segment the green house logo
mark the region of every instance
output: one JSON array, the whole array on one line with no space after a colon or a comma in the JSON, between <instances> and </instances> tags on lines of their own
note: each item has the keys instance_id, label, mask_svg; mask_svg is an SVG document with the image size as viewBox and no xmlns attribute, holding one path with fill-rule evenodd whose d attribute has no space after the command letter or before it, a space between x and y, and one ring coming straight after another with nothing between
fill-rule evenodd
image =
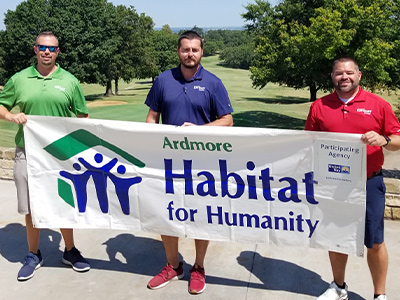
<instances>
[{"instance_id":1,"label":"green house logo","mask_svg":"<svg viewBox=\"0 0 400 300\"><path fill-rule=\"evenodd\" d=\"M114 185L116 194L122 210L124 214L130 215L129 196L129 191L130 187L141 182L142 178L138 176L128 178L123 176L126 172L126 166L118 161L117 157L112 158L109 162L104 162L104 155L101 153L97 153L93 156L96 165L89 163L81 154L85 151L94 147L100 146L113 152L116 156L120 156L133 165L139 168L143 168L146 165L141 161L125 151L114 145L85 130L81 129L69 134L55 141L43 149L59 160L64 161L68 160L78 155L78 162L73 163L74 172L70 172L66 170L59 171L59 175L63 178L58 178L58 194L70 206L75 207L75 203L73 194L72 185L74 188L79 212L85 212L87 204L87 185L90 178L93 180L100 208L103 213L108 213L109 205L107 190L108 178ZM111 171L115 166L118 174L117 176Z\"/></svg>"}]
</instances>

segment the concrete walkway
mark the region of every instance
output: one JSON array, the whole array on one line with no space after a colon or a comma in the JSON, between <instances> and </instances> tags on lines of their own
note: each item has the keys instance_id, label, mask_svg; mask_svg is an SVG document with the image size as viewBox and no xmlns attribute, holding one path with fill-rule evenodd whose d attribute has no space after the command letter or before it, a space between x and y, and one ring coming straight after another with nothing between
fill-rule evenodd
<instances>
[{"instance_id":1,"label":"concrete walkway","mask_svg":"<svg viewBox=\"0 0 400 300\"><path fill-rule=\"evenodd\" d=\"M111 230L75 230L76 245L93 266L88 273L78 273L61 263L63 245L59 231L50 229L42 230L40 246L44 260L44 266L38 270L33 278L25 282L17 282L16 277L27 251L24 223L24 218L16 212L16 195L13 181L0 181L0 299L19 300L54 299L58 300L83 299L87 300L118 299L199 299L291 299L314 299L325 290L332 279L328 257L326 251L291 248L282 248L261 244L251 244L211 242L206 260L207 288L203 294L196 296L188 294L187 287L190 267L194 260L193 241L188 239L182 239L180 243L180 252L185 262L184 266L186 274L183 280L172 283L161 289L153 291L146 288L147 281L160 270L165 263L164 250L158 235L135 232L127 232ZM400 259L400 221L386 221L386 240L390 258L389 271L387 283L387 295L390 300L399 299ZM350 287L350 300L372 299L373 293L372 283L365 258L350 257L347 270L347 282Z\"/></svg>"}]
</instances>

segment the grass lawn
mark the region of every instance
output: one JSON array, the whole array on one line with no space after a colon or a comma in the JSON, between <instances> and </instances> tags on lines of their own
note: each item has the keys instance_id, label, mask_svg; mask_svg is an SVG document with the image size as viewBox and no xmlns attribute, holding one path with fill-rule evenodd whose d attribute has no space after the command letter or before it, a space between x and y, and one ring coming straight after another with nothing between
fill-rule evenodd
<instances>
[{"instance_id":1,"label":"grass lawn","mask_svg":"<svg viewBox=\"0 0 400 300\"><path fill-rule=\"evenodd\" d=\"M309 98L309 93L308 89L297 90L273 84L269 84L262 90L252 88L252 84L249 75L250 71L226 68L219 65L218 56L202 58L202 63L205 68L218 76L223 82L226 87L234 109L233 117L235 126L292 129L303 129L310 105ZM105 87L94 84L81 84L87 100L91 118L144 122L149 108L143 104L152 83L148 80L135 80L129 83L119 82L119 96L104 97ZM14 136L17 129L17 125L0 120L0 147L14 147ZM391 94L380 95L392 104L398 103L398 95ZM114 103L119 105L106 105L110 100ZM318 98L325 94L319 93Z\"/></svg>"}]
</instances>

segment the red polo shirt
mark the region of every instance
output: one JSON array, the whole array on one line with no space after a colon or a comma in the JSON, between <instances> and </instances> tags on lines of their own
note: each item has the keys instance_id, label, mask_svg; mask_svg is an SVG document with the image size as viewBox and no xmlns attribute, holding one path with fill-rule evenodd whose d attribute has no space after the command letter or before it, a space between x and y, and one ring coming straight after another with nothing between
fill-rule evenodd
<instances>
[{"instance_id":1,"label":"red polo shirt","mask_svg":"<svg viewBox=\"0 0 400 300\"><path fill-rule=\"evenodd\" d=\"M389 103L376 95L361 89L360 87L358 92L354 99L345 104L344 102L340 100L336 92L332 93L321 98L312 103L304 130L348 133L363 134L369 131L374 131L382 135L388 136L394 134L400 135L400 125ZM378 146L367 146L367 176L371 176L373 172L380 171L384 162L384 158L382 148Z\"/></svg>"}]
</instances>

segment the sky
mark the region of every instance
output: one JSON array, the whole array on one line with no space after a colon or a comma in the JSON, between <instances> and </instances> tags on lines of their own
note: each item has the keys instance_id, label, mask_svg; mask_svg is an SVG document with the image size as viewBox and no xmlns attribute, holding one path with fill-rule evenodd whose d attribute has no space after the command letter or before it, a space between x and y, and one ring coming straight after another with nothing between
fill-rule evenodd
<instances>
[{"instance_id":1,"label":"sky","mask_svg":"<svg viewBox=\"0 0 400 300\"><path fill-rule=\"evenodd\" d=\"M241 14L247 10L243 7L250 3L255 3L254 0L209 0L193 1L171 0L139 0L135 1L121 0L107 0L115 5L133 6L138 13L144 13L152 18L156 28L167 24L171 27L190 27L197 26L202 28L211 27L222 27L231 26L240 27L244 25L244 19L241 18ZM4 14L9 10L15 10L16 6L23 1L19 0L0 0L0 30L5 30L4 21ZM270 0L269 2L273 5L277 4L279 0Z\"/></svg>"}]
</instances>

